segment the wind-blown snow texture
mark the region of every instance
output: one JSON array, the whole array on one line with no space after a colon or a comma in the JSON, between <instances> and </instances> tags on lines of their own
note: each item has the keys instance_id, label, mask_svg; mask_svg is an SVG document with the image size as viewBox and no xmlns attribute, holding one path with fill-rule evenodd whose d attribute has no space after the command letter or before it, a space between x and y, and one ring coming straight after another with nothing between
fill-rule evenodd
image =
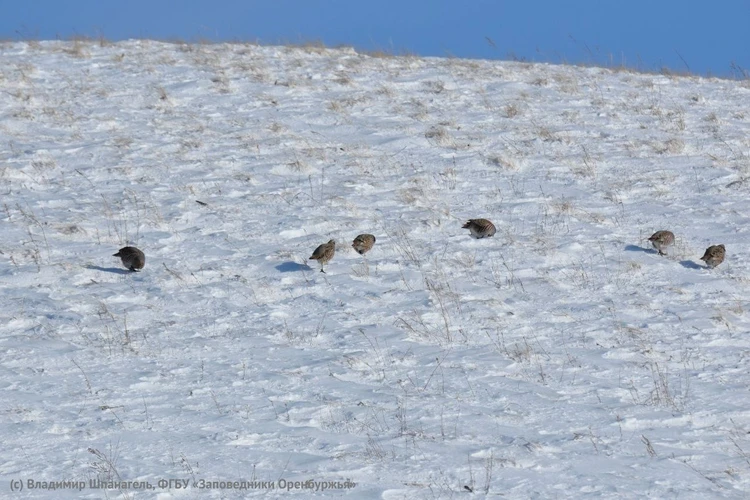
<instances>
[{"instance_id":1,"label":"wind-blown snow texture","mask_svg":"<svg viewBox=\"0 0 750 500\"><path fill-rule=\"evenodd\" d=\"M8 496L10 481L189 479L193 481L353 481L353 489L316 493L361 498L447 498L474 493L508 497L736 498L750 495L750 284L747 274L750 218L750 84L744 82L547 65L449 59L371 57L343 49L173 44L133 41L104 46L93 42L6 43L0 47L0 293L0 437L0 489ZM189 489L56 491L24 490L22 497L234 498L315 494L310 491ZM145 270L130 274L112 254L128 243L145 251ZM467 218L490 218L498 228L494 238L475 240L461 227ZM338 248L324 275L309 258L314 248L334 238ZM660 228L674 231L678 242L661 258L646 238ZM725 243L728 259L711 272L699 260L707 245ZM376 234L377 244L363 259L350 246L359 233Z\"/></svg>"}]
</instances>

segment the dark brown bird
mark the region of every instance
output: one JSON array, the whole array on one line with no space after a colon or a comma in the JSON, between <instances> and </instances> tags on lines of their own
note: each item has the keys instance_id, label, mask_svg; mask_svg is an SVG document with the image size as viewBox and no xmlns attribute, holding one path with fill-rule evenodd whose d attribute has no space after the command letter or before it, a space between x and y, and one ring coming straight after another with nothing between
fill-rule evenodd
<instances>
[{"instance_id":1,"label":"dark brown bird","mask_svg":"<svg viewBox=\"0 0 750 500\"><path fill-rule=\"evenodd\" d=\"M352 247L361 255L363 255L372 249L376 241L376 237L371 234L360 234L353 240Z\"/></svg>"},{"instance_id":2,"label":"dark brown bird","mask_svg":"<svg viewBox=\"0 0 750 500\"><path fill-rule=\"evenodd\" d=\"M661 230L656 232L648 239L652 244L654 248L658 251L659 255L666 255L665 248L674 244L675 238L674 234L672 232L665 230Z\"/></svg>"},{"instance_id":3,"label":"dark brown bird","mask_svg":"<svg viewBox=\"0 0 750 500\"><path fill-rule=\"evenodd\" d=\"M725 258L725 247L723 244L717 245L709 246L706 250L703 256L700 260L703 260L709 268L714 268L723 262Z\"/></svg>"},{"instance_id":4,"label":"dark brown bird","mask_svg":"<svg viewBox=\"0 0 750 500\"><path fill-rule=\"evenodd\" d=\"M316 260L320 263L321 267L321 272L325 272L324 269L324 265L328 263L333 257L335 253L335 240L332 239L327 243L319 245L314 251L312 255L308 260Z\"/></svg>"},{"instance_id":5,"label":"dark brown bird","mask_svg":"<svg viewBox=\"0 0 750 500\"><path fill-rule=\"evenodd\" d=\"M135 247L126 246L122 248L115 254L112 256L120 257L123 265L131 271L135 272L141 269L145 266L145 256L142 251Z\"/></svg>"},{"instance_id":6,"label":"dark brown bird","mask_svg":"<svg viewBox=\"0 0 750 500\"><path fill-rule=\"evenodd\" d=\"M462 227L470 230L472 236L479 239L480 238L491 237L496 233L496 229L493 223L486 219L481 218L479 219L469 219Z\"/></svg>"}]
</instances>

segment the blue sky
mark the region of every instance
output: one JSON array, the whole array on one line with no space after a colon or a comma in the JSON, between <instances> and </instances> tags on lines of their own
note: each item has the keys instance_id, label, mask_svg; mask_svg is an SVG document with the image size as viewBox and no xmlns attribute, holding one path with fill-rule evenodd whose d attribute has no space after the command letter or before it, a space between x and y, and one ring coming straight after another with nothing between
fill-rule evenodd
<instances>
[{"instance_id":1,"label":"blue sky","mask_svg":"<svg viewBox=\"0 0 750 500\"><path fill-rule=\"evenodd\" d=\"M321 41L328 45L348 45L363 49L407 52L420 55L507 59L512 57L532 61L613 64L652 70L664 67L679 71L688 70L700 74L732 75L732 63L750 73L750 0L725 0L714 2L691 0L557 0L531 1L525 0L381 0L372 3L355 0L217 0L211 1L179 0L0 0L0 39L65 39L75 35L104 36L112 41L130 38L237 40L258 40L264 43Z\"/></svg>"}]
</instances>

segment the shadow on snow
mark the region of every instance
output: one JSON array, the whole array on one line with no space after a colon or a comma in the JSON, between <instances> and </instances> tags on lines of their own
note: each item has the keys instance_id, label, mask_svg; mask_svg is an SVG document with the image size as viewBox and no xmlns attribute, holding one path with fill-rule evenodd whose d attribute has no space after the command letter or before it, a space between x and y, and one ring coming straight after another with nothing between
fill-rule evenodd
<instances>
[{"instance_id":1,"label":"shadow on snow","mask_svg":"<svg viewBox=\"0 0 750 500\"><path fill-rule=\"evenodd\" d=\"M658 254L658 252L654 249L646 248L635 245L628 245L625 247L625 251L640 251L646 253L654 254Z\"/></svg>"},{"instance_id":2,"label":"shadow on snow","mask_svg":"<svg viewBox=\"0 0 750 500\"><path fill-rule=\"evenodd\" d=\"M680 265L688 269L706 269L706 267L700 265L692 261L688 260L682 260L684 261L680 261Z\"/></svg>"},{"instance_id":3,"label":"shadow on snow","mask_svg":"<svg viewBox=\"0 0 750 500\"><path fill-rule=\"evenodd\" d=\"M132 274L132 271L120 268L106 268L98 266L92 265L87 265L87 269L95 270L117 274Z\"/></svg>"},{"instance_id":4,"label":"shadow on snow","mask_svg":"<svg viewBox=\"0 0 750 500\"><path fill-rule=\"evenodd\" d=\"M288 261L290 262L285 262L274 267L280 272L285 273L290 272L307 271L312 271L312 268L305 264L301 264L294 262Z\"/></svg>"}]
</instances>

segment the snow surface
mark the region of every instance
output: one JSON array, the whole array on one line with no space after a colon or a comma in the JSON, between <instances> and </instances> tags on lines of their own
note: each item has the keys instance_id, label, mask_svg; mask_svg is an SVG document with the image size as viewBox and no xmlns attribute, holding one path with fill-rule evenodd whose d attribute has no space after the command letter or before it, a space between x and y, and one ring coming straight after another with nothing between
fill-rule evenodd
<instances>
[{"instance_id":1,"label":"snow surface","mask_svg":"<svg viewBox=\"0 0 750 500\"><path fill-rule=\"evenodd\" d=\"M542 64L363 55L347 49L160 43L145 40L110 44L75 42L6 43L0 46L0 288L3 306L0 310L0 488L3 496L23 498L213 498L342 496L395 499L501 496L505 498L740 498L750 496L750 282L745 271L750 261L750 83ZM169 480L198 481L336 481L357 483L354 488L322 491L161 489L10 492L10 481ZM143 272L129 273L112 254L127 243L140 247L148 256ZM498 228L494 238L475 240L461 226L467 218L490 218ZM315 247L334 238L338 251L323 275L308 258ZM646 237L662 228L675 232L678 241L663 258L650 248ZM728 259L712 271L698 261L707 245L725 243ZM377 235L375 247L363 259L349 245L360 232Z\"/></svg>"}]
</instances>

